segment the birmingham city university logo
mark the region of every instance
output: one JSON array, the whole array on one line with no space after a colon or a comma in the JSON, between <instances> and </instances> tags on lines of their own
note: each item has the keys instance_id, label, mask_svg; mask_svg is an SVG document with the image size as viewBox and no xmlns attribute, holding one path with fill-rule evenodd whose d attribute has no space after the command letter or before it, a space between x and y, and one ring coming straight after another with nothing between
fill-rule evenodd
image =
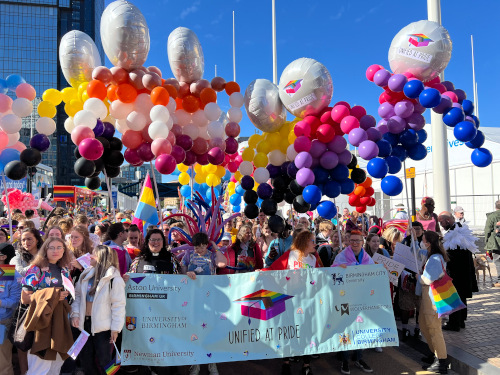
<instances>
[{"instance_id":1,"label":"birmingham city university logo","mask_svg":"<svg viewBox=\"0 0 500 375\"><path fill-rule=\"evenodd\" d=\"M126 326L127 330L132 331L136 329L136 322L137 318L136 317L128 316L126 318Z\"/></svg>"},{"instance_id":2,"label":"birmingham city university logo","mask_svg":"<svg viewBox=\"0 0 500 375\"><path fill-rule=\"evenodd\" d=\"M429 45L429 44L434 41L432 40L424 34L409 34L409 43L416 47L425 47Z\"/></svg>"},{"instance_id":3,"label":"birmingham city university logo","mask_svg":"<svg viewBox=\"0 0 500 375\"><path fill-rule=\"evenodd\" d=\"M303 80L304 79L296 79L298 80L293 80L288 83L284 88L285 92L291 97L293 97L296 92L301 88L301 84Z\"/></svg>"},{"instance_id":4,"label":"birmingham city university logo","mask_svg":"<svg viewBox=\"0 0 500 375\"><path fill-rule=\"evenodd\" d=\"M344 284L343 277L343 275L341 274L333 273L332 276L333 281L333 285L339 285Z\"/></svg>"},{"instance_id":5,"label":"birmingham city university logo","mask_svg":"<svg viewBox=\"0 0 500 375\"><path fill-rule=\"evenodd\" d=\"M258 291L235 300L234 302L241 304L241 314L248 317L263 320L268 320L284 312L286 309L285 301L294 297L287 295L262 289Z\"/></svg>"}]
</instances>

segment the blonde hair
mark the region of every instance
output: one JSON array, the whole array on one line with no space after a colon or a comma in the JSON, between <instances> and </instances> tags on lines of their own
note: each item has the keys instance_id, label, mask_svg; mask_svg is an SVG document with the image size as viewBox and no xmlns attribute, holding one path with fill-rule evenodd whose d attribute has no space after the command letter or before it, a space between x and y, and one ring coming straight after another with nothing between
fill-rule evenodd
<instances>
[{"instance_id":1,"label":"blonde hair","mask_svg":"<svg viewBox=\"0 0 500 375\"><path fill-rule=\"evenodd\" d=\"M319 223L319 230L320 232L332 230L334 229L334 226L332 222L324 220Z\"/></svg>"},{"instance_id":2,"label":"blonde hair","mask_svg":"<svg viewBox=\"0 0 500 375\"><path fill-rule=\"evenodd\" d=\"M65 235L69 234L73 226L73 220L69 218L67 218L59 221L58 225L62 230L64 234Z\"/></svg>"},{"instance_id":3,"label":"blonde hair","mask_svg":"<svg viewBox=\"0 0 500 375\"><path fill-rule=\"evenodd\" d=\"M95 267L94 282L91 288L88 293L90 295L94 295L100 281L106 274L109 268L113 267L118 270L119 266L119 263L117 254L115 250L108 247L104 245L98 245L94 250L94 254L97 258Z\"/></svg>"},{"instance_id":4,"label":"blonde hair","mask_svg":"<svg viewBox=\"0 0 500 375\"><path fill-rule=\"evenodd\" d=\"M82 235L83 239L83 243L80 250L73 247L73 246L70 240L68 246L76 258L78 258L86 253L92 253L94 248L93 243L89 236L89 232L88 232L87 228L81 225L77 225L70 230L70 233L74 231Z\"/></svg>"},{"instance_id":5,"label":"blonde hair","mask_svg":"<svg viewBox=\"0 0 500 375\"><path fill-rule=\"evenodd\" d=\"M62 269L63 267L67 268L70 266L71 256L67 246L63 239L55 237L49 237L41 247L31 264L39 267L40 268L49 267L49 262L47 256L47 250L51 243L56 241L61 243L64 248L64 252L62 258L57 261L57 263Z\"/></svg>"},{"instance_id":6,"label":"blonde hair","mask_svg":"<svg viewBox=\"0 0 500 375\"><path fill-rule=\"evenodd\" d=\"M403 235L401 231L400 231L395 227L389 227L383 232L382 237L391 244L398 243L396 242L401 242L403 239Z\"/></svg>"}]
</instances>

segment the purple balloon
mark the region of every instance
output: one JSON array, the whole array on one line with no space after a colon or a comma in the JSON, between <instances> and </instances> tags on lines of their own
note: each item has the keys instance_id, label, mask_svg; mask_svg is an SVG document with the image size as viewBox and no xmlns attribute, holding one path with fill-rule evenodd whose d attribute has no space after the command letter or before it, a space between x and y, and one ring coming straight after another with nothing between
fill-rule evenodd
<instances>
[{"instance_id":1,"label":"purple balloon","mask_svg":"<svg viewBox=\"0 0 500 375\"><path fill-rule=\"evenodd\" d=\"M313 169L320 165L320 158L315 158L313 157L312 159L312 163L310 168Z\"/></svg>"},{"instance_id":2,"label":"purple balloon","mask_svg":"<svg viewBox=\"0 0 500 375\"><path fill-rule=\"evenodd\" d=\"M408 79L405 75L401 74L395 74L389 79L388 84L388 86L391 91L396 92L402 92L405 85L408 81Z\"/></svg>"},{"instance_id":3,"label":"purple balloon","mask_svg":"<svg viewBox=\"0 0 500 375\"><path fill-rule=\"evenodd\" d=\"M48 137L44 134L36 134L31 138L30 143L30 147L38 150L41 152L43 152L49 149L50 145L50 141Z\"/></svg>"},{"instance_id":4,"label":"purple balloon","mask_svg":"<svg viewBox=\"0 0 500 375\"><path fill-rule=\"evenodd\" d=\"M338 154L338 159L339 164L348 165L350 162L352 158L352 155L349 150L345 149L345 150Z\"/></svg>"},{"instance_id":5,"label":"purple balloon","mask_svg":"<svg viewBox=\"0 0 500 375\"><path fill-rule=\"evenodd\" d=\"M382 135L388 132L387 120L383 119L381 119L378 123L376 129L380 130L379 131Z\"/></svg>"},{"instance_id":6,"label":"purple balloon","mask_svg":"<svg viewBox=\"0 0 500 375\"><path fill-rule=\"evenodd\" d=\"M296 175L298 171L298 169L295 165L294 163L290 163L287 167L287 173L290 178L295 179Z\"/></svg>"},{"instance_id":7,"label":"purple balloon","mask_svg":"<svg viewBox=\"0 0 500 375\"><path fill-rule=\"evenodd\" d=\"M104 131L104 127L103 122L99 119L97 119L96 125L93 130L94 133L96 137L102 136Z\"/></svg>"},{"instance_id":8,"label":"purple balloon","mask_svg":"<svg viewBox=\"0 0 500 375\"><path fill-rule=\"evenodd\" d=\"M421 114L415 113L406 119L409 127L414 130L418 131L424 128L425 124L425 119Z\"/></svg>"},{"instance_id":9,"label":"purple balloon","mask_svg":"<svg viewBox=\"0 0 500 375\"><path fill-rule=\"evenodd\" d=\"M439 105L433 108L432 110L437 113L439 114L443 114L452 108L453 103L451 99L447 96L446 95L442 95L442 99Z\"/></svg>"},{"instance_id":10,"label":"purple balloon","mask_svg":"<svg viewBox=\"0 0 500 375\"><path fill-rule=\"evenodd\" d=\"M391 117L395 115L394 108L394 106L386 101L379 106L378 111L379 116L385 119L389 119Z\"/></svg>"},{"instance_id":11,"label":"purple balloon","mask_svg":"<svg viewBox=\"0 0 500 375\"><path fill-rule=\"evenodd\" d=\"M311 144L311 148L309 151L309 152L313 158L319 158L327 149L327 148L326 144L316 139L314 140L313 140Z\"/></svg>"},{"instance_id":12,"label":"purple balloon","mask_svg":"<svg viewBox=\"0 0 500 375\"><path fill-rule=\"evenodd\" d=\"M406 118L410 116L414 111L414 107L413 103L407 100L403 100L395 104L394 110L396 115L402 118Z\"/></svg>"},{"instance_id":13,"label":"purple balloon","mask_svg":"<svg viewBox=\"0 0 500 375\"><path fill-rule=\"evenodd\" d=\"M271 164L268 164L267 167L266 167L269 172L270 176L270 178L274 178L280 175L281 175L281 167L279 166L275 166Z\"/></svg>"},{"instance_id":14,"label":"purple balloon","mask_svg":"<svg viewBox=\"0 0 500 375\"><path fill-rule=\"evenodd\" d=\"M379 150L379 149L376 143L370 140L365 140L367 141L362 142L359 147L358 149L359 155L362 159L366 160L370 160L378 156Z\"/></svg>"},{"instance_id":15,"label":"purple balloon","mask_svg":"<svg viewBox=\"0 0 500 375\"><path fill-rule=\"evenodd\" d=\"M414 113L423 114L426 110L425 106L424 108L418 101L415 103L414 104Z\"/></svg>"},{"instance_id":16,"label":"purple balloon","mask_svg":"<svg viewBox=\"0 0 500 375\"><path fill-rule=\"evenodd\" d=\"M377 85L381 87L383 87L387 86L388 82L391 77L391 73L388 70L384 69L380 69L380 70L376 72L373 78L373 82Z\"/></svg>"},{"instance_id":17,"label":"purple balloon","mask_svg":"<svg viewBox=\"0 0 500 375\"><path fill-rule=\"evenodd\" d=\"M454 108L458 108L463 109L461 104L459 103L457 103L453 102L452 107Z\"/></svg>"},{"instance_id":18,"label":"purple balloon","mask_svg":"<svg viewBox=\"0 0 500 375\"><path fill-rule=\"evenodd\" d=\"M238 141L233 137L228 137L225 141L225 143L226 147L225 152L230 155L234 155L238 150Z\"/></svg>"},{"instance_id":19,"label":"purple balloon","mask_svg":"<svg viewBox=\"0 0 500 375\"><path fill-rule=\"evenodd\" d=\"M208 151L208 162L214 165L219 165L223 163L224 161L225 156L224 151L217 147L214 147Z\"/></svg>"},{"instance_id":20,"label":"purple balloon","mask_svg":"<svg viewBox=\"0 0 500 375\"><path fill-rule=\"evenodd\" d=\"M208 159L208 154L207 152L202 154L197 154L196 161L197 163L201 165L205 165L209 164ZM181 147L180 149L183 151L184 151ZM177 163L177 160L176 161Z\"/></svg>"},{"instance_id":21,"label":"purple balloon","mask_svg":"<svg viewBox=\"0 0 500 375\"><path fill-rule=\"evenodd\" d=\"M310 153L308 152L303 151L303 152L298 153L294 161L294 162L298 169L305 168L310 168L312 164L313 160L313 159Z\"/></svg>"},{"instance_id":22,"label":"purple balloon","mask_svg":"<svg viewBox=\"0 0 500 375\"><path fill-rule=\"evenodd\" d=\"M109 140L109 139L113 138L113 137L115 133L115 128L112 124L108 122L104 122L103 124L104 128L103 132L101 136L102 136Z\"/></svg>"},{"instance_id":23,"label":"purple balloon","mask_svg":"<svg viewBox=\"0 0 500 375\"><path fill-rule=\"evenodd\" d=\"M357 147L361 144L360 143L368 139L368 137L365 130L360 128L354 128L349 132L348 136L348 140L350 144L356 147Z\"/></svg>"},{"instance_id":24,"label":"purple balloon","mask_svg":"<svg viewBox=\"0 0 500 375\"><path fill-rule=\"evenodd\" d=\"M339 161L339 157L338 156L335 152L331 151L326 151L322 156L319 161L320 165L324 168L328 170L330 170L334 168L338 165Z\"/></svg>"},{"instance_id":25,"label":"purple balloon","mask_svg":"<svg viewBox=\"0 0 500 375\"><path fill-rule=\"evenodd\" d=\"M459 103L460 103L467 98L466 92L461 89L455 89L453 92L457 95Z\"/></svg>"},{"instance_id":26,"label":"purple balloon","mask_svg":"<svg viewBox=\"0 0 500 375\"><path fill-rule=\"evenodd\" d=\"M463 121L467 121L472 123L476 125L476 123L474 119L470 116L465 116L465 120Z\"/></svg>"},{"instance_id":27,"label":"purple balloon","mask_svg":"<svg viewBox=\"0 0 500 375\"><path fill-rule=\"evenodd\" d=\"M314 174L312 170L308 168L302 168L297 172L296 179L297 182L300 186L305 187L308 185L310 185L314 184L315 178Z\"/></svg>"},{"instance_id":28,"label":"purple balloon","mask_svg":"<svg viewBox=\"0 0 500 375\"><path fill-rule=\"evenodd\" d=\"M390 133L396 134L400 133L406 129L406 121L402 118L398 116L392 116L388 121L387 125Z\"/></svg>"},{"instance_id":29,"label":"purple balloon","mask_svg":"<svg viewBox=\"0 0 500 375\"><path fill-rule=\"evenodd\" d=\"M185 159L183 163L184 165L190 166L197 162L197 155L192 151L188 151L187 150Z\"/></svg>"},{"instance_id":30,"label":"purple balloon","mask_svg":"<svg viewBox=\"0 0 500 375\"><path fill-rule=\"evenodd\" d=\"M249 190L253 189L254 185L254 181L252 177L250 176L243 176L241 179L240 183L242 188L245 190Z\"/></svg>"},{"instance_id":31,"label":"purple balloon","mask_svg":"<svg viewBox=\"0 0 500 375\"><path fill-rule=\"evenodd\" d=\"M455 89L454 84L452 82L448 81L444 81L440 83L448 90L446 91L454 91Z\"/></svg>"},{"instance_id":32,"label":"purple balloon","mask_svg":"<svg viewBox=\"0 0 500 375\"><path fill-rule=\"evenodd\" d=\"M263 199L267 199L271 198L273 191L272 186L266 183L261 183L257 188L257 194L259 198Z\"/></svg>"},{"instance_id":33,"label":"purple balloon","mask_svg":"<svg viewBox=\"0 0 500 375\"><path fill-rule=\"evenodd\" d=\"M379 129L375 128L370 128L366 130L367 135L369 140L376 142L382 139L382 135Z\"/></svg>"},{"instance_id":34,"label":"purple balloon","mask_svg":"<svg viewBox=\"0 0 500 375\"><path fill-rule=\"evenodd\" d=\"M177 164L183 163L185 159L186 155L186 154L185 150L181 147L177 145L173 145L172 148L171 154L174 158L176 160ZM207 156L206 157L208 160L208 156L207 154L203 154ZM197 156L201 156L203 155L199 155Z\"/></svg>"},{"instance_id":35,"label":"purple balloon","mask_svg":"<svg viewBox=\"0 0 500 375\"><path fill-rule=\"evenodd\" d=\"M127 162L132 165L137 165L143 162L142 158L137 154L137 149L133 149L127 148L124 153L124 157Z\"/></svg>"},{"instance_id":36,"label":"purple balloon","mask_svg":"<svg viewBox=\"0 0 500 375\"><path fill-rule=\"evenodd\" d=\"M136 150L138 155L143 161L147 162L152 161L155 157L151 149L151 143L147 142L143 142Z\"/></svg>"},{"instance_id":37,"label":"purple balloon","mask_svg":"<svg viewBox=\"0 0 500 375\"><path fill-rule=\"evenodd\" d=\"M376 126L376 121L374 117L370 115L365 115L359 120L360 122L360 127L365 130Z\"/></svg>"},{"instance_id":38,"label":"purple balloon","mask_svg":"<svg viewBox=\"0 0 500 375\"><path fill-rule=\"evenodd\" d=\"M191 137L187 135L182 134L177 136L176 137L176 145L180 146L181 147L186 151L189 151L193 146L193 141Z\"/></svg>"},{"instance_id":39,"label":"purple balloon","mask_svg":"<svg viewBox=\"0 0 500 375\"><path fill-rule=\"evenodd\" d=\"M328 150L332 151L338 154L345 150L347 146L347 140L343 137L339 135L335 135L335 136L332 141L330 141L327 145Z\"/></svg>"}]
</instances>

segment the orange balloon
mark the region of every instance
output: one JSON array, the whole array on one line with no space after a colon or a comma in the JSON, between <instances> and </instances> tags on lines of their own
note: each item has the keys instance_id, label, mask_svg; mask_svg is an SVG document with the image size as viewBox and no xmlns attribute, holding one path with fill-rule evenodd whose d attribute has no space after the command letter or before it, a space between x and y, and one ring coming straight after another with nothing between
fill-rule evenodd
<instances>
[{"instance_id":1,"label":"orange balloon","mask_svg":"<svg viewBox=\"0 0 500 375\"><path fill-rule=\"evenodd\" d=\"M121 102L128 103L133 103L135 100L137 96L137 91L132 85L125 83L121 83L123 84L119 84L116 93L118 98Z\"/></svg>"},{"instance_id":2,"label":"orange balloon","mask_svg":"<svg viewBox=\"0 0 500 375\"><path fill-rule=\"evenodd\" d=\"M225 86L225 90L228 95L230 95L235 92L241 92L240 87L237 82L231 81L229 82L227 82Z\"/></svg>"},{"instance_id":3,"label":"orange balloon","mask_svg":"<svg viewBox=\"0 0 500 375\"><path fill-rule=\"evenodd\" d=\"M362 186L357 186L354 190L354 194L358 196L363 196L365 193L366 189Z\"/></svg>"},{"instance_id":4,"label":"orange balloon","mask_svg":"<svg viewBox=\"0 0 500 375\"><path fill-rule=\"evenodd\" d=\"M195 112L199 109L200 105L198 98L192 95L187 95L182 99L182 103L184 110L190 113L194 113Z\"/></svg>"},{"instance_id":5,"label":"orange balloon","mask_svg":"<svg viewBox=\"0 0 500 375\"><path fill-rule=\"evenodd\" d=\"M177 110L182 109L183 109L183 100L179 97L175 99L176 103L176 108Z\"/></svg>"},{"instance_id":6,"label":"orange balloon","mask_svg":"<svg viewBox=\"0 0 500 375\"><path fill-rule=\"evenodd\" d=\"M175 99L176 97L177 99L178 94L177 90L173 85L169 84L164 84L163 86L168 92L170 96L171 97Z\"/></svg>"},{"instance_id":7,"label":"orange balloon","mask_svg":"<svg viewBox=\"0 0 500 375\"><path fill-rule=\"evenodd\" d=\"M102 100L106 98L107 94L107 90L105 84L98 80L93 80L88 83L87 88L87 93L89 97L94 98L98 98Z\"/></svg>"},{"instance_id":8,"label":"orange balloon","mask_svg":"<svg viewBox=\"0 0 500 375\"><path fill-rule=\"evenodd\" d=\"M208 87L202 90L200 94L200 99L202 103L203 104L207 104L211 102L215 103L217 100L217 93L212 88L208 88Z\"/></svg>"},{"instance_id":9,"label":"orange balloon","mask_svg":"<svg viewBox=\"0 0 500 375\"><path fill-rule=\"evenodd\" d=\"M369 177L367 177L365 181L361 184L360 185L366 188L370 187L372 184L372 179Z\"/></svg>"},{"instance_id":10,"label":"orange balloon","mask_svg":"<svg viewBox=\"0 0 500 375\"><path fill-rule=\"evenodd\" d=\"M110 101L118 100L116 92L117 90L117 86L113 84L110 84L107 89L107 96Z\"/></svg>"},{"instance_id":11,"label":"orange balloon","mask_svg":"<svg viewBox=\"0 0 500 375\"><path fill-rule=\"evenodd\" d=\"M168 104L169 100L169 95L168 91L164 88L160 86L154 88L151 92L151 100L154 105L161 105L165 106Z\"/></svg>"}]
</instances>

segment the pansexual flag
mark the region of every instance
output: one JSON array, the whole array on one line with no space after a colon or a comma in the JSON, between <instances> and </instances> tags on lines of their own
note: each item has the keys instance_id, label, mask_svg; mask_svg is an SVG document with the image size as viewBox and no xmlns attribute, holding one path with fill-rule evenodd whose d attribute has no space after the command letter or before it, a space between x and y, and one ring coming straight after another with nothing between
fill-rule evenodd
<instances>
[{"instance_id":1,"label":"pansexual flag","mask_svg":"<svg viewBox=\"0 0 500 375\"><path fill-rule=\"evenodd\" d=\"M148 171L141 193L137 207L135 213L135 217L147 223L156 225L159 221L158 213L156 207L150 176Z\"/></svg>"},{"instance_id":2,"label":"pansexual flag","mask_svg":"<svg viewBox=\"0 0 500 375\"><path fill-rule=\"evenodd\" d=\"M3 281L10 280L14 280L15 272L15 266L13 265L0 265L0 280Z\"/></svg>"}]
</instances>

